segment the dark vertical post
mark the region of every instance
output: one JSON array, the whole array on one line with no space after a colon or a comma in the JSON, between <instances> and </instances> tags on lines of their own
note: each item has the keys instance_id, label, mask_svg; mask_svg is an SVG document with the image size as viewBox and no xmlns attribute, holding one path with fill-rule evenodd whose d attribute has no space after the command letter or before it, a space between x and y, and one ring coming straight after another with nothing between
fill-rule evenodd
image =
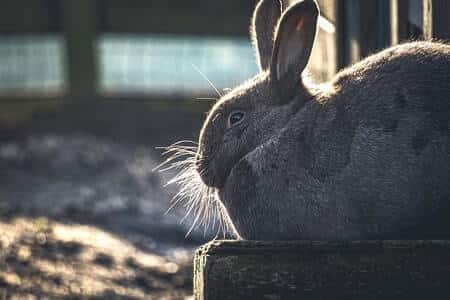
<instances>
[{"instance_id":1,"label":"dark vertical post","mask_svg":"<svg viewBox=\"0 0 450 300\"><path fill-rule=\"evenodd\" d=\"M344 27L343 31L345 35L345 56L344 60L347 65L352 64L373 53L389 45L390 40L389 19L389 11L390 9L388 0L371 0L367 1L351 0L346 0L343 8L344 20Z\"/></svg>"},{"instance_id":2,"label":"dark vertical post","mask_svg":"<svg viewBox=\"0 0 450 300\"><path fill-rule=\"evenodd\" d=\"M346 0L338 0L336 4L336 10L335 14L336 20L335 22L336 26L336 60L337 64L336 68L339 70L347 66L348 62L346 59L347 55L345 54L348 52L346 40L347 40L346 25Z\"/></svg>"},{"instance_id":3,"label":"dark vertical post","mask_svg":"<svg viewBox=\"0 0 450 300\"><path fill-rule=\"evenodd\" d=\"M97 68L95 51L96 19L95 10L96 4L96 0L62 0L62 23L66 41L67 61L67 72L69 85L68 88L68 97L73 100L86 100L95 96L97 84Z\"/></svg>"},{"instance_id":4,"label":"dark vertical post","mask_svg":"<svg viewBox=\"0 0 450 300\"><path fill-rule=\"evenodd\" d=\"M361 43L361 30L362 32L361 23L361 6L367 5L364 1L363 3L358 0L346 0L345 11L345 29L346 37L345 41L346 45L345 61L348 66L360 60L362 56L361 51L362 46ZM365 36L365 40L369 39Z\"/></svg>"},{"instance_id":5,"label":"dark vertical post","mask_svg":"<svg viewBox=\"0 0 450 300\"><path fill-rule=\"evenodd\" d=\"M423 5L424 9L423 14L424 36L427 40L432 38L450 40L450 21L449 17L450 13L450 2L442 0L424 0Z\"/></svg>"}]
</instances>

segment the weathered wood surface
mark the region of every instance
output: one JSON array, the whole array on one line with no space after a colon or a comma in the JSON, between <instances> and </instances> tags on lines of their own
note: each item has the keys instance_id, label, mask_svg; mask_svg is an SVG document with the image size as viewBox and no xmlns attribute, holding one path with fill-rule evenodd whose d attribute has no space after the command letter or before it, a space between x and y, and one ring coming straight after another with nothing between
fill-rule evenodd
<instances>
[{"instance_id":1,"label":"weathered wood surface","mask_svg":"<svg viewBox=\"0 0 450 300\"><path fill-rule=\"evenodd\" d=\"M197 250L194 262L194 294L196 300L237 299L408 299L450 299L450 241L366 241L344 242L313 242L307 241L287 242L225 241L212 241Z\"/></svg>"}]
</instances>

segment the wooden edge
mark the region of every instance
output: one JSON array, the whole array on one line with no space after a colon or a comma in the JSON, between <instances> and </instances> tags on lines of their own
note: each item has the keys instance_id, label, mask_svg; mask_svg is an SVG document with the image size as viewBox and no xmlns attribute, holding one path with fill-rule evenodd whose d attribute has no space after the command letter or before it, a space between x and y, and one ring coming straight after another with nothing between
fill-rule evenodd
<instances>
[{"instance_id":1,"label":"wooden edge","mask_svg":"<svg viewBox=\"0 0 450 300\"><path fill-rule=\"evenodd\" d=\"M374 240L352 241L231 241L215 240L204 245L197 249L194 260L194 299L200 300L231 299L342 299L346 298L359 299L414 299L424 299L431 289L437 293L450 294L450 250L450 240Z\"/></svg>"},{"instance_id":2,"label":"wooden edge","mask_svg":"<svg viewBox=\"0 0 450 300\"><path fill-rule=\"evenodd\" d=\"M450 250L450 240L371 240L349 241L308 241L304 240L298 241L247 241L225 240L214 240L199 247L196 251L196 257L207 255L218 255L225 254L229 255L266 253L274 252L279 253L297 251L328 251L333 250L360 251L366 249L369 251L375 251L381 249L387 249L408 248L412 249L438 247Z\"/></svg>"}]
</instances>

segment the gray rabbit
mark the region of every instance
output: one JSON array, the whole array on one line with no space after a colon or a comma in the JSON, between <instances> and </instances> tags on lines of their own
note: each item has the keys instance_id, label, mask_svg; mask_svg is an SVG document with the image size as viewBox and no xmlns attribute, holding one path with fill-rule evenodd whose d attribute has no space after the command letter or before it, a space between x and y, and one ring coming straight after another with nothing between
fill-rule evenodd
<instances>
[{"instance_id":1,"label":"gray rabbit","mask_svg":"<svg viewBox=\"0 0 450 300\"><path fill-rule=\"evenodd\" d=\"M314 0L305 0L292 5L282 14L279 0L263 0L257 5L254 15L252 32L261 72L253 79L223 96L214 106L208 116L201 131L198 148L193 162L205 188L215 193L238 235L244 239L272 240L313 239L345 240L350 239L369 239L450 238L450 140L449 130L450 108L450 46L442 43L430 42L413 42L393 47L371 56L339 73L329 83L314 85L301 76L308 62L315 39L319 10Z\"/></svg>"}]
</instances>

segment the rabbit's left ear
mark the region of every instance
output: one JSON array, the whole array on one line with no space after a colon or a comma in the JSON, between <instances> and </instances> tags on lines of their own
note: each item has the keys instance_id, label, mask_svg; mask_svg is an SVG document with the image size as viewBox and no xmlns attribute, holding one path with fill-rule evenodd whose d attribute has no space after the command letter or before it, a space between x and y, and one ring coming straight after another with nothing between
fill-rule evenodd
<instances>
[{"instance_id":1,"label":"rabbit's left ear","mask_svg":"<svg viewBox=\"0 0 450 300\"><path fill-rule=\"evenodd\" d=\"M270 64L274 40L274 32L282 11L282 3L278 0L261 0L257 5L254 12L252 22L251 30L250 30L253 43L255 45L257 54L257 61L261 72L267 70Z\"/></svg>"},{"instance_id":2,"label":"rabbit's left ear","mask_svg":"<svg viewBox=\"0 0 450 300\"><path fill-rule=\"evenodd\" d=\"M272 79L280 83L282 89L292 88L299 85L300 76L308 62L315 39L317 28L317 22L319 15L319 10L318 6L314 0L303 0L290 7L282 16L277 29L270 69L270 74Z\"/></svg>"}]
</instances>

